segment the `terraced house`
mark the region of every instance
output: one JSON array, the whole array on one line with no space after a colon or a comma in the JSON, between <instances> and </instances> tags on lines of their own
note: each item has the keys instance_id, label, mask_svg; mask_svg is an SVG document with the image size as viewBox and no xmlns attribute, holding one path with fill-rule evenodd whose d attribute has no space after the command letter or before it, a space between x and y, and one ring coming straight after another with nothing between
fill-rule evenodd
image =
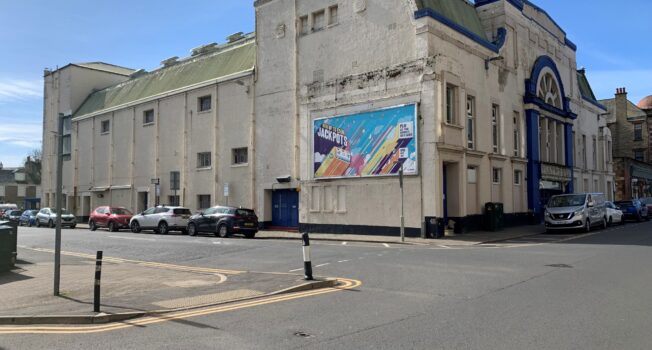
<instances>
[{"instance_id":1,"label":"terraced house","mask_svg":"<svg viewBox=\"0 0 652 350\"><path fill-rule=\"evenodd\" d=\"M420 235L426 217L443 217L457 233L479 228L484 202L503 202L509 225L537 221L547 198L552 194L577 191L602 191L612 195L613 174L606 147L612 138L603 115L607 109L595 100L584 71L577 69L575 44L544 10L524 0L358 0L259 0L255 2L256 33L232 36L227 44L198 47L189 58L164 60L161 68L151 72L133 71L99 63L71 65L46 74L44 149L44 189L46 203L54 203L54 129L58 113L66 115L64 188L68 207L82 217L97 204L123 205L138 210L156 202L179 203L195 210L216 204L234 204L255 208L266 226L299 227L303 230L344 233L398 233L401 205L398 172L404 171L405 221L408 235Z\"/></svg>"}]
</instances>

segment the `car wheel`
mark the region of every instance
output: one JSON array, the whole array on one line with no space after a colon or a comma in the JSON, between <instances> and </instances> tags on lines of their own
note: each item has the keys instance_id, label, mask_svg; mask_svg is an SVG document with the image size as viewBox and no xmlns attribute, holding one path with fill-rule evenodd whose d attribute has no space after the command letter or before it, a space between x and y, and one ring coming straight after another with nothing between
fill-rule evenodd
<instances>
[{"instance_id":1,"label":"car wheel","mask_svg":"<svg viewBox=\"0 0 652 350\"><path fill-rule=\"evenodd\" d=\"M195 224L192 223L188 225L188 227L187 231L190 236L196 236L197 234L196 228Z\"/></svg>"},{"instance_id":2,"label":"car wheel","mask_svg":"<svg viewBox=\"0 0 652 350\"><path fill-rule=\"evenodd\" d=\"M181 231L180 231L182 235L188 235L188 230L186 229L181 229Z\"/></svg>"},{"instance_id":3,"label":"car wheel","mask_svg":"<svg viewBox=\"0 0 652 350\"><path fill-rule=\"evenodd\" d=\"M71 224L70 229L75 229L76 227L76 225L72 225Z\"/></svg>"},{"instance_id":4,"label":"car wheel","mask_svg":"<svg viewBox=\"0 0 652 350\"><path fill-rule=\"evenodd\" d=\"M613 224L613 219L610 215L608 223L607 227L608 226L612 226Z\"/></svg>"},{"instance_id":5,"label":"car wheel","mask_svg":"<svg viewBox=\"0 0 652 350\"><path fill-rule=\"evenodd\" d=\"M97 226L95 222L91 220L89 223L89 230L91 231L95 231L97 230Z\"/></svg>"},{"instance_id":6,"label":"car wheel","mask_svg":"<svg viewBox=\"0 0 652 350\"><path fill-rule=\"evenodd\" d=\"M626 221L624 216L621 216L621 220L620 223L621 225L625 225Z\"/></svg>"},{"instance_id":7,"label":"car wheel","mask_svg":"<svg viewBox=\"0 0 652 350\"><path fill-rule=\"evenodd\" d=\"M49 220L48 223L48 227L50 228L54 228L54 226L55 226L53 221L51 220Z\"/></svg>"},{"instance_id":8,"label":"car wheel","mask_svg":"<svg viewBox=\"0 0 652 350\"><path fill-rule=\"evenodd\" d=\"M115 232L117 231L116 226L114 222L109 222L108 227L109 232Z\"/></svg>"},{"instance_id":9,"label":"car wheel","mask_svg":"<svg viewBox=\"0 0 652 350\"><path fill-rule=\"evenodd\" d=\"M141 232L141 228L138 222L139 221L133 221L130 226L132 232L135 233L139 233Z\"/></svg>"},{"instance_id":10,"label":"car wheel","mask_svg":"<svg viewBox=\"0 0 652 350\"><path fill-rule=\"evenodd\" d=\"M28 221L27 224L28 227L32 227L32 222L30 221Z\"/></svg>"},{"instance_id":11,"label":"car wheel","mask_svg":"<svg viewBox=\"0 0 652 350\"><path fill-rule=\"evenodd\" d=\"M228 227L224 224L220 224L217 229L216 236L221 237L219 238L224 238L228 237Z\"/></svg>"},{"instance_id":12,"label":"car wheel","mask_svg":"<svg viewBox=\"0 0 652 350\"><path fill-rule=\"evenodd\" d=\"M640 213L637 215L637 217L636 221L639 222L643 221L642 220L642 217Z\"/></svg>"},{"instance_id":13,"label":"car wheel","mask_svg":"<svg viewBox=\"0 0 652 350\"><path fill-rule=\"evenodd\" d=\"M41 225L39 220L37 218L36 223L36 227L40 227Z\"/></svg>"},{"instance_id":14,"label":"car wheel","mask_svg":"<svg viewBox=\"0 0 652 350\"><path fill-rule=\"evenodd\" d=\"M608 222L606 217L603 217L602 229L606 229L608 226Z\"/></svg>"},{"instance_id":15,"label":"car wheel","mask_svg":"<svg viewBox=\"0 0 652 350\"><path fill-rule=\"evenodd\" d=\"M158 226L158 232L161 234L168 234L169 230L168 224L164 221L161 221Z\"/></svg>"},{"instance_id":16,"label":"car wheel","mask_svg":"<svg viewBox=\"0 0 652 350\"><path fill-rule=\"evenodd\" d=\"M591 223L589 219L588 218L585 222L585 224L584 231L586 232L590 232L591 230Z\"/></svg>"},{"instance_id":17,"label":"car wheel","mask_svg":"<svg viewBox=\"0 0 652 350\"><path fill-rule=\"evenodd\" d=\"M249 239L253 239L255 236L256 232L246 232L248 233L244 233L244 236Z\"/></svg>"}]
</instances>

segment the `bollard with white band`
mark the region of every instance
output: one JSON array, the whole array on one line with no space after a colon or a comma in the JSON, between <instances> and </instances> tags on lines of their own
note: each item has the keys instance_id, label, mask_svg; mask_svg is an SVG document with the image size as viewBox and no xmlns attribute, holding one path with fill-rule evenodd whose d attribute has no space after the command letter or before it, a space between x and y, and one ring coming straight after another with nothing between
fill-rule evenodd
<instances>
[{"instance_id":1,"label":"bollard with white band","mask_svg":"<svg viewBox=\"0 0 652 350\"><path fill-rule=\"evenodd\" d=\"M305 280L313 280L310 253L310 246L309 237L308 233L302 233L303 247L304 270Z\"/></svg>"},{"instance_id":2,"label":"bollard with white band","mask_svg":"<svg viewBox=\"0 0 652 350\"><path fill-rule=\"evenodd\" d=\"M101 272L103 255L103 251L97 251L96 262L95 278L94 291L94 312L100 313L100 296L101 276Z\"/></svg>"}]
</instances>

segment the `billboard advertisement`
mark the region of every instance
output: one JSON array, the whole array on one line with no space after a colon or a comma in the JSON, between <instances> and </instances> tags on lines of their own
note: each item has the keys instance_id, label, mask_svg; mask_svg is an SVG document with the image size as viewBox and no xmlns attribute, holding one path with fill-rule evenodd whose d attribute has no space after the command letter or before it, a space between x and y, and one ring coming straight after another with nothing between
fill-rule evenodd
<instances>
[{"instance_id":1,"label":"billboard advertisement","mask_svg":"<svg viewBox=\"0 0 652 350\"><path fill-rule=\"evenodd\" d=\"M418 174L417 163L417 137L416 104L409 104L355 114L317 119L313 121L313 130L314 178L321 178L364 177L397 175L402 165L405 175L414 175Z\"/></svg>"}]
</instances>

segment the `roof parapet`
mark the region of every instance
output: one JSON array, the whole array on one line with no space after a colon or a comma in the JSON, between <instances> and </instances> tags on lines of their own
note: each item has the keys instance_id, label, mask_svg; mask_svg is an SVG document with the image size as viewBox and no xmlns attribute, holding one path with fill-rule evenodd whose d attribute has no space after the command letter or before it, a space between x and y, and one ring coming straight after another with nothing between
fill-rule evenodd
<instances>
[{"instance_id":1,"label":"roof parapet","mask_svg":"<svg viewBox=\"0 0 652 350\"><path fill-rule=\"evenodd\" d=\"M172 57L171 57L161 61L160 64L164 67L168 67L178 63L179 56L174 56Z\"/></svg>"},{"instance_id":2,"label":"roof parapet","mask_svg":"<svg viewBox=\"0 0 652 350\"><path fill-rule=\"evenodd\" d=\"M191 56L195 56L207 53L213 52L218 50L219 48L217 43L211 43L209 44L203 45L198 47L191 50Z\"/></svg>"}]
</instances>

